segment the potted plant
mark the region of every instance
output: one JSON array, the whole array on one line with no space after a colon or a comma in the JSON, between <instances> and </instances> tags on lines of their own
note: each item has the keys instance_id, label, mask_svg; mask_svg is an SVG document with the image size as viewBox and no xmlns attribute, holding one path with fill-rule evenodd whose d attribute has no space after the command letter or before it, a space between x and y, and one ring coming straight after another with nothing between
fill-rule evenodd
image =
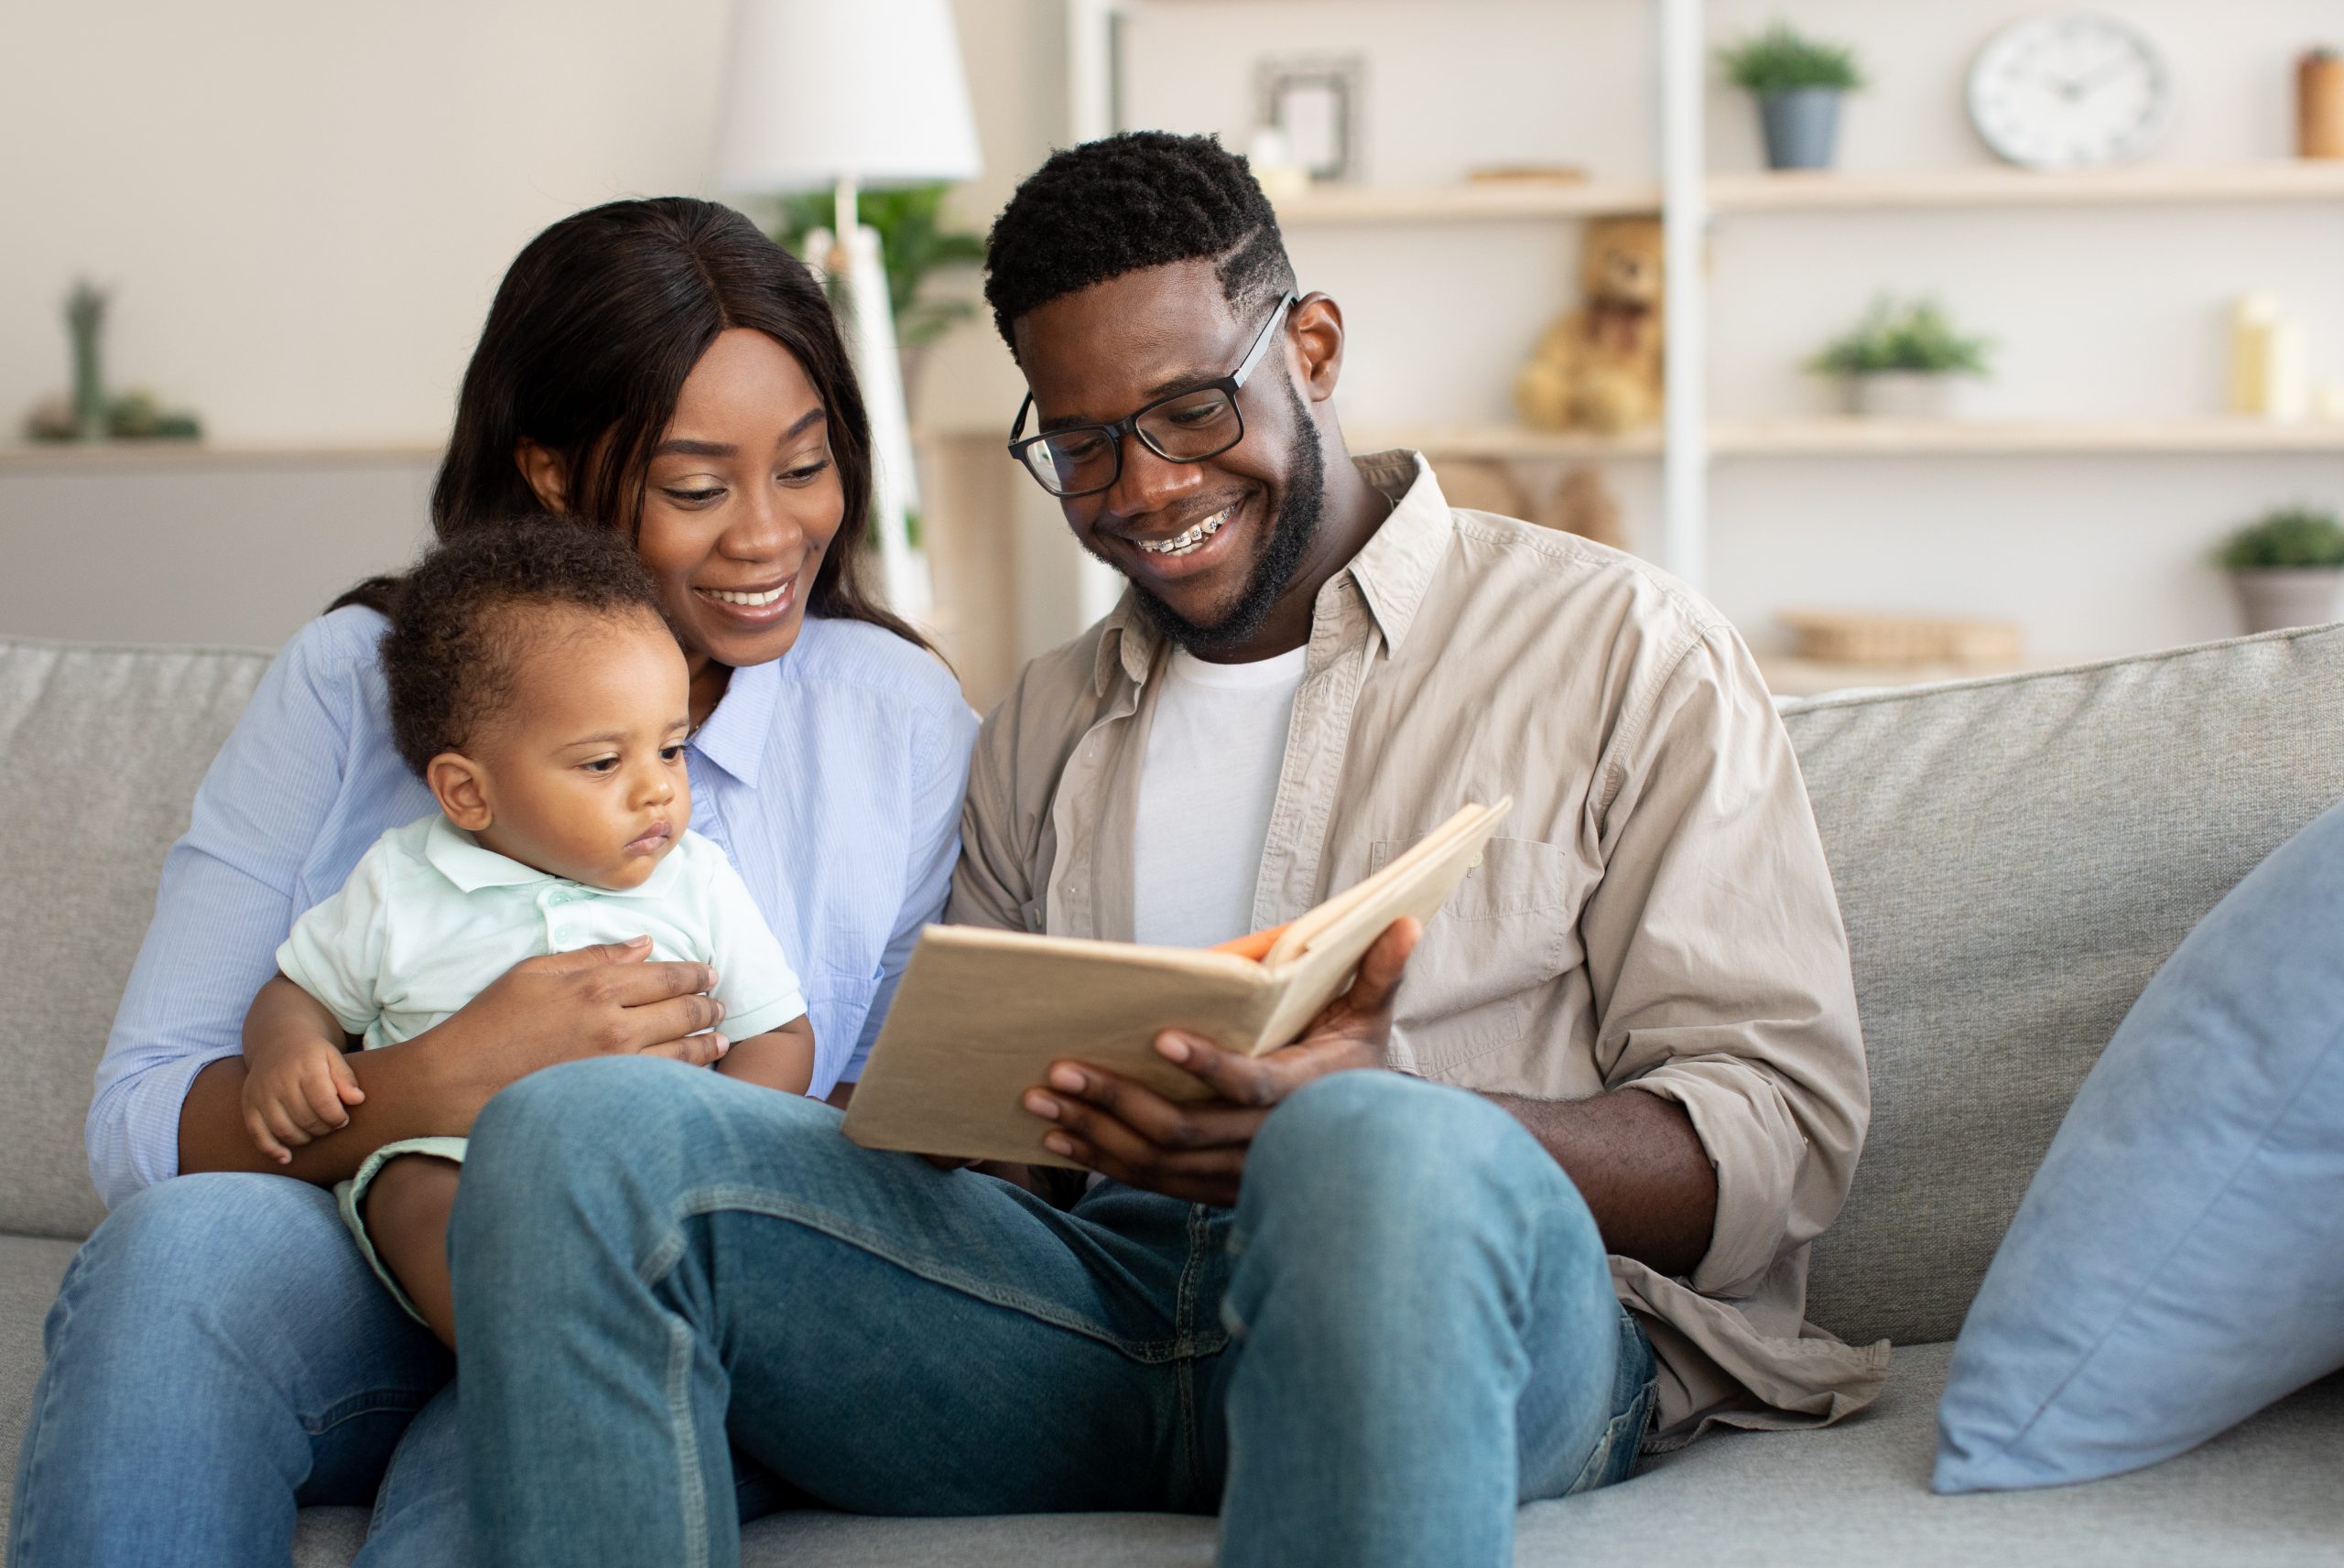
<instances>
[{"instance_id":1,"label":"potted plant","mask_svg":"<svg viewBox=\"0 0 2344 1568\"><path fill-rule=\"evenodd\" d=\"M1954 414L1957 377L1983 377L1989 373L1990 339L1959 332L1937 303L1925 299L1902 304L1885 297L1876 299L1858 325L1808 362L1809 371L1840 379L1850 412L1861 416L1939 419Z\"/></svg>"},{"instance_id":2,"label":"potted plant","mask_svg":"<svg viewBox=\"0 0 2344 1568\"><path fill-rule=\"evenodd\" d=\"M2323 624L2335 620L2339 586L2344 584L2344 527L2335 512L2299 505L2276 509L2230 535L2217 554L2218 564L2229 571L2249 633L2295 626Z\"/></svg>"},{"instance_id":3,"label":"potted plant","mask_svg":"<svg viewBox=\"0 0 2344 1568\"><path fill-rule=\"evenodd\" d=\"M938 269L953 266L972 267L983 260L983 239L973 233L946 230L940 211L947 185L930 184L860 192L858 220L878 233L897 341L906 403L910 403L926 351L947 329L974 313L974 304L966 298L921 298L922 287ZM803 257L808 234L818 229L827 231L834 221L834 201L829 191L789 196L782 200L782 224L775 238Z\"/></svg>"},{"instance_id":4,"label":"potted plant","mask_svg":"<svg viewBox=\"0 0 2344 1568\"><path fill-rule=\"evenodd\" d=\"M1769 167L1774 169L1829 168L1833 163L1840 102L1844 94L1865 85L1862 74L1851 49L1807 38L1781 22L1720 50L1728 79L1757 98Z\"/></svg>"}]
</instances>

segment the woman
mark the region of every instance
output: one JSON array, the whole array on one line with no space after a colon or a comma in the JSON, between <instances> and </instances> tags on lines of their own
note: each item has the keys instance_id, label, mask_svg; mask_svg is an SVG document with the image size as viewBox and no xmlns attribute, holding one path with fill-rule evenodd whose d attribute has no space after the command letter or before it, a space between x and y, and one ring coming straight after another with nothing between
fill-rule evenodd
<instances>
[{"instance_id":1,"label":"woman","mask_svg":"<svg viewBox=\"0 0 2344 1568\"><path fill-rule=\"evenodd\" d=\"M393 1139L464 1132L491 1095L534 1069L595 1053L641 1052L705 1062L688 970L598 948L525 961L438 1030L351 1059L365 1095L346 1127L298 1152L288 1181L253 1147L241 1119L240 1022L293 918L334 890L377 834L433 808L391 745L374 651L396 579L375 579L298 633L273 665L201 785L109 1041L86 1130L93 1175L114 1212L73 1260L48 1324L49 1357L24 1444L11 1536L12 1564L281 1562L298 1505L376 1502L365 1563L447 1563L463 1554L450 1359L374 1282L336 1219L328 1188ZM858 1074L919 926L941 912L975 723L949 673L861 584L871 459L865 414L834 320L812 276L734 211L692 200L607 205L559 222L527 245L502 283L464 382L431 513L440 536L542 509L629 530L691 665L693 826L727 851L803 975L819 1051L812 1093L839 1094Z\"/></svg>"}]
</instances>

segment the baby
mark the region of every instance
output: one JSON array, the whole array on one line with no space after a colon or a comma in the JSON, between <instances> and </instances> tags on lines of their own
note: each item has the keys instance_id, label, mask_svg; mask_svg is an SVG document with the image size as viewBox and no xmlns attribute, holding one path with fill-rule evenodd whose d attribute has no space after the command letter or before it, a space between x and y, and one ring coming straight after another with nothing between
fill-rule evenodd
<instances>
[{"instance_id":1,"label":"baby","mask_svg":"<svg viewBox=\"0 0 2344 1568\"><path fill-rule=\"evenodd\" d=\"M711 965L728 1046L716 1070L789 1092L805 1093L813 1072L814 1039L797 977L723 851L689 831L688 667L639 560L614 532L539 518L475 530L431 551L410 578L381 648L396 744L435 796L440 813L382 835L339 891L298 920L244 1022L245 1121L261 1151L276 1158L346 1122L363 1095L343 1054L349 1035L369 1049L408 1039L441 1022L524 957L647 937L652 958ZM434 1137L387 1143L338 1189L342 1214L374 1268L403 1304L452 1346L454 1325L443 1238L465 1140ZM386 1162L403 1155L385 1182L370 1214L367 1195Z\"/></svg>"}]
</instances>

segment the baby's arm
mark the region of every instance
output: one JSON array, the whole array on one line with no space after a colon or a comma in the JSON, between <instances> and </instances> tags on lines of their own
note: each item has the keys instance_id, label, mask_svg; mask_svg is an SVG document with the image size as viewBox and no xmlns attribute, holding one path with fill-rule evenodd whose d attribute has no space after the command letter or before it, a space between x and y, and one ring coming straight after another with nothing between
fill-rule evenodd
<instances>
[{"instance_id":1,"label":"baby's arm","mask_svg":"<svg viewBox=\"0 0 2344 1568\"><path fill-rule=\"evenodd\" d=\"M282 1163L290 1162L291 1150L348 1124L347 1108L365 1098L343 1054L343 1027L331 1010L279 973L264 985L247 1011L243 1034L246 1076L243 1088L244 1120L259 1150Z\"/></svg>"},{"instance_id":2,"label":"baby's arm","mask_svg":"<svg viewBox=\"0 0 2344 1568\"><path fill-rule=\"evenodd\" d=\"M815 1044L809 1015L800 1014L798 1018L769 1032L733 1043L714 1065L723 1075L802 1096L809 1087L815 1061Z\"/></svg>"}]
</instances>

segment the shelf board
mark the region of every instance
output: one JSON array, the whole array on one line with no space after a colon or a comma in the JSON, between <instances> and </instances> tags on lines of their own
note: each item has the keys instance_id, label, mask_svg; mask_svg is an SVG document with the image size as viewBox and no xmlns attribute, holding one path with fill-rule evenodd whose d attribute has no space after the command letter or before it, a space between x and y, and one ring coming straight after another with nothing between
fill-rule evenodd
<instances>
[{"instance_id":1,"label":"shelf board","mask_svg":"<svg viewBox=\"0 0 2344 1568\"><path fill-rule=\"evenodd\" d=\"M1718 421L1709 427L1711 451L1718 457L1915 455L2190 455L2344 452L2344 420L2279 421L2256 418L2213 416L2173 419L1910 420L1839 417Z\"/></svg>"},{"instance_id":2,"label":"shelf board","mask_svg":"<svg viewBox=\"0 0 2344 1568\"><path fill-rule=\"evenodd\" d=\"M1779 212L2270 202L2344 202L2344 160L2291 160L2219 167L2142 166L2094 170L2041 171L1998 166L1896 172L1790 171L1711 175L1706 184L1708 205L1720 215ZM1325 185L1275 203L1286 226L1475 222L1660 212L1661 189L1652 181L1499 180L1429 186Z\"/></svg>"},{"instance_id":3,"label":"shelf board","mask_svg":"<svg viewBox=\"0 0 2344 1568\"><path fill-rule=\"evenodd\" d=\"M2040 171L1998 166L1894 173L1795 171L1711 176L1708 182L1709 205L1718 213L1947 208L2344 201L2344 160L2294 160L2221 167L2141 166L2093 170Z\"/></svg>"},{"instance_id":4,"label":"shelf board","mask_svg":"<svg viewBox=\"0 0 2344 1568\"><path fill-rule=\"evenodd\" d=\"M1662 449L1661 434L1655 427L1611 438L1584 432L1548 432L1505 425L1436 427L1396 427L1347 433L1347 444L1356 452L1371 452L1398 447L1410 448L1438 457L1470 459L1571 460L1658 457Z\"/></svg>"},{"instance_id":5,"label":"shelf board","mask_svg":"<svg viewBox=\"0 0 2344 1568\"><path fill-rule=\"evenodd\" d=\"M0 444L0 471L146 470L224 467L295 467L437 462L445 449L440 441L363 443L271 444L169 440Z\"/></svg>"},{"instance_id":6,"label":"shelf board","mask_svg":"<svg viewBox=\"0 0 2344 1568\"><path fill-rule=\"evenodd\" d=\"M1722 458L1928 455L2181 455L2344 453L2344 420L2281 421L2217 416L2173 419L1910 420L1829 417L1716 421L1709 427L1711 455ZM1362 429L1351 445L1360 451L1407 446L1437 457L1514 460L1644 459L1659 456L1663 443L1656 428L1610 438L1579 432L1543 432L1505 425Z\"/></svg>"},{"instance_id":7,"label":"shelf board","mask_svg":"<svg viewBox=\"0 0 2344 1568\"><path fill-rule=\"evenodd\" d=\"M1282 226L1424 222L1475 222L1623 214L1656 214L1661 207L1658 185L1649 182L1541 180L1466 181L1451 185L1412 187L1325 185L1275 202Z\"/></svg>"}]
</instances>

